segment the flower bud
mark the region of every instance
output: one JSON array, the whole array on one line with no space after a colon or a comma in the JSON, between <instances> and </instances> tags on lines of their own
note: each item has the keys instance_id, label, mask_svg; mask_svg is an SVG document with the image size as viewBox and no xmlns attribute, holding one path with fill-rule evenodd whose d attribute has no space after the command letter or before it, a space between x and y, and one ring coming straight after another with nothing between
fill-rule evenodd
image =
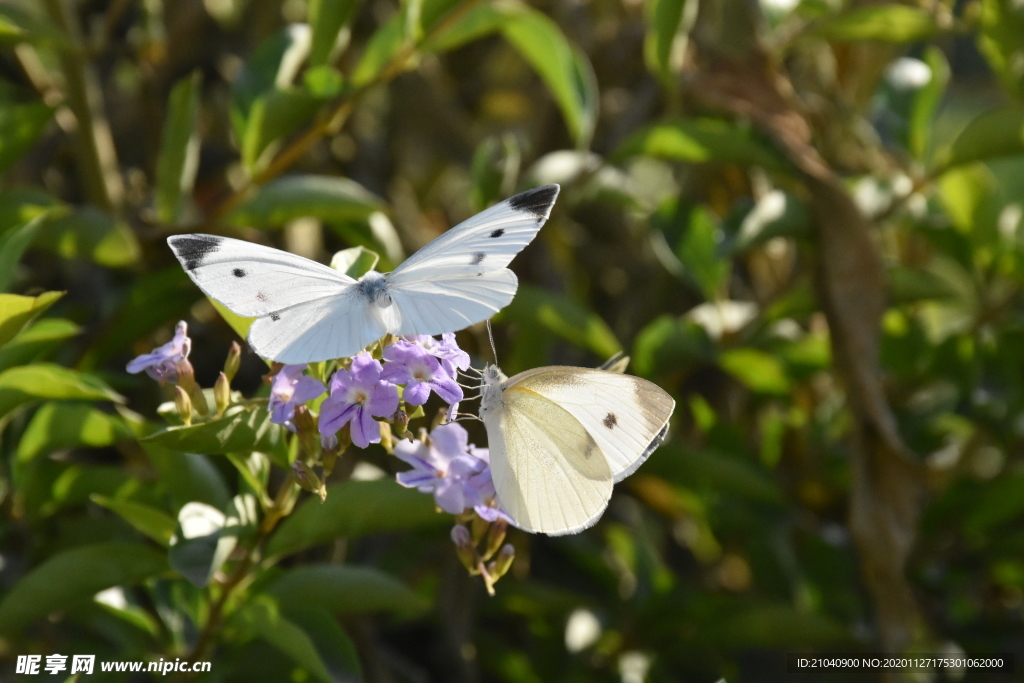
<instances>
[{"instance_id":1,"label":"flower bud","mask_svg":"<svg viewBox=\"0 0 1024 683\"><path fill-rule=\"evenodd\" d=\"M240 366L241 348L237 342L232 342L225 362L223 371L229 382L233 380Z\"/></svg>"},{"instance_id":2,"label":"flower bud","mask_svg":"<svg viewBox=\"0 0 1024 683\"><path fill-rule=\"evenodd\" d=\"M225 373L220 372L214 386L214 395L217 411L217 416L222 417L230 402L230 381Z\"/></svg>"},{"instance_id":3,"label":"flower bud","mask_svg":"<svg viewBox=\"0 0 1024 683\"><path fill-rule=\"evenodd\" d=\"M386 422L379 422L380 434L380 444L388 454L394 455L394 441L392 436L391 425Z\"/></svg>"},{"instance_id":4,"label":"flower bud","mask_svg":"<svg viewBox=\"0 0 1024 683\"><path fill-rule=\"evenodd\" d=\"M410 419L409 416L405 411L400 409L395 414L392 419L393 419L392 432L395 437L399 439L405 437Z\"/></svg>"},{"instance_id":5,"label":"flower bud","mask_svg":"<svg viewBox=\"0 0 1024 683\"><path fill-rule=\"evenodd\" d=\"M192 419L192 412L193 408L191 400L188 393L180 386L175 386L175 398L174 400L177 411L186 426L190 426Z\"/></svg>"},{"instance_id":6,"label":"flower bud","mask_svg":"<svg viewBox=\"0 0 1024 683\"><path fill-rule=\"evenodd\" d=\"M477 515L473 514L470 528L471 528L473 543L478 544L483 540L489 528L489 523Z\"/></svg>"},{"instance_id":7,"label":"flower bud","mask_svg":"<svg viewBox=\"0 0 1024 683\"><path fill-rule=\"evenodd\" d=\"M326 489L320 478L311 467L301 461L297 460L291 464L293 472L300 487L308 491L318 494L323 502L326 498Z\"/></svg>"},{"instance_id":8,"label":"flower bud","mask_svg":"<svg viewBox=\"0 0 1024 683\"><path fill-rule=\"evenodd\" d=\"M501 548L506 535L508 524L504 518L499 518L491 524L487 535L486 548L484 558L488 559Z\"/></svg>"},{"instance_id":9,"label":"flower bud","mask_svg":"<svg viewBox=\"0 0 1024 683\"><path fill-rule=\"evenodd\" d=\"M191 395L197 386L195 380L193 367L186 357L175 362L175 372L177 379L177 384Z\"/></svg>"},{"instance_id":10,"label":"flower bud","mask_svg":"<svg viewBox=\"0 0 1024 683\"><path fill-rule=\"evenodd\" d=\"M451 535L451 539L455 543L458 557L460 561L463 565L471 574L475 574L479 572L477 565L478 561L469 530L464 525L456 525L452 528Z\"/></svg>"},{"instance_id":11,"label":"flower bud","mask_svg":"<svg viewBox=\"0 0 1024 683\"><path fill-rule=\"evenodd\" d=\"M490 574L495 581L506 573L511 568L515 555L515 548L510 544L505 544L501 549L494 560L489 567Z\"/></svg>"}]
</instances>

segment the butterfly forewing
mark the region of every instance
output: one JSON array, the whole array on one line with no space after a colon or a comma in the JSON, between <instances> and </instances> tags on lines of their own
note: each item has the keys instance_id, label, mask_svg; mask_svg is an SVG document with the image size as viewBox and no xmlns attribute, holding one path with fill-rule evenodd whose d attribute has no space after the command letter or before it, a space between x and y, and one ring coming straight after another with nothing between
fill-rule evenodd
<instances>
[{"instance_id":1,"label":"butterfly forewing","mask_svg":"<svg viewBox=\"0 0 1024 683\"><path fill-rule=\"evenodd\" d=\"M646 380L628 375L593 369L566 367L545 367L523 372L507 381L507 386L531 391L555 403L581 423L603 452L615 481L620 481L634 472L662 441L675 404L670 395L658 386Z\"/></svg>"},{"instance_id":2,"label":"butterfly forewing","mask_svg":"<svg viewBox=\"0 0 1024 683\"><path fill-rule=\"evenodd\" d=\"M612 492L612 479L608 464L594 440L574 417L557 405L533 392L510 388L502 394L503 405L484 416L488 436L492 477L500 504L520 528L529 531L557 535L576 533L594 524L606 508Z\"/></svg>"},{"instance_id":3,"label":"butterfly forewing","mask_svg":"<svg viewBox=\"0 0 1024 683\"><path fill-rule=\"evenodd\" d=\"M511 270L505 269L501 271L468 275L424 277L420 279L405 281L396 286L389 286L392 303L398 310L401 321L398 327L390 330L400 335L437 334L460 329L489 318L510 303L517 289L517 278Z\"/></svg>"},{"instance_id":4,"label":"butterfly forewing","mask_svg":"<svg viewBox=\"0 0 1024 683\"><path fill-rule=\"evenodd\" d=\"M192 280L208 295L239 315L250 317L261 316L312 300L339 296L356 285L354 280L326 266L290 253L240 240L205 234L188 234L169 237L168 243Z\"/></svg>"}]
</instances>

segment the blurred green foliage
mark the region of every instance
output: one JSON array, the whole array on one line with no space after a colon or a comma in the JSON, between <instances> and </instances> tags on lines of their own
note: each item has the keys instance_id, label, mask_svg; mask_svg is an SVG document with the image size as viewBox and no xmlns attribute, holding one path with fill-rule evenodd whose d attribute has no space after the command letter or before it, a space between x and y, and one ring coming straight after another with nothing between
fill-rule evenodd
<instances>
[{"instance_id":1,"label":"blurred green foliage","mask_svg":"<svg viewBox=\"0 0 1024 683\"><path fill-rule=\"evenodd\" d=\"M0 678L10 679L18 654L95 653L100 661L207 657L213 681L642 681L786 680L782 652L877 650L883 625L864 584L846 516L851 490L852 414L817 289L816 219L802 173L754 117L724 116L687 88L703 67L691 50L709 16L737 8L721 0L641 0L527 3L516 0L3 0L0 5L0 512ZM323 261L342 247L373 250L385 271L454 223L519 189L553 181L564 186L552 219L513 264L521 280L518 296L495 320L500 363L508 374L544 364L595 366L622 349L632 356L630 371L658 382L678 400L670 440L621 486L601 523L577 536L553 539L511 532L517 560L493 599L464 571L430 498L393 483L396 461L378 446L343 456L329 482L327 501L295 493L285 473L297 447L258 403L243 400L215 421L185 427L175 419L170 389L122 371L126 361L168 339L177 319L190 320L198 382L212 388L228 348L248 324L201 297L164 244L168 234L204 230L269 243ZM912 645L928 652L1013 653L1023 662L1024 568L1024 198L1023 9L1011 0L893 4L764 0L746 6L770 63L788 78L814 145L867 219L887 276L878 375L926 492L905 572L922 618ZM234 385L242 397L266 397L265 364L247 350ZM459 333L477 366L492 359L480 326ZM1011 680L968 671L965 680Z\"/></svg>"}]
</instances>

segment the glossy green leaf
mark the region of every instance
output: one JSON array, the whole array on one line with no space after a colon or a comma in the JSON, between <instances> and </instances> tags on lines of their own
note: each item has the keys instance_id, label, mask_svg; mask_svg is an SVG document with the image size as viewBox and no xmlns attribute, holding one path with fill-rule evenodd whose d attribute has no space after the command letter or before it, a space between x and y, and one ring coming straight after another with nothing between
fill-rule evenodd
<instances>
[{"instance_id":1,"label":"glossy green leaf","mask_svg":"<svg viewBox=\"0 0 1024 683\"><path fill-rule=\"evenodd\" d=\"M198 168L200 145L198 125L202 79L201 73L197 70L190 76L179 81L171 91L162 135L160 152L157 160L155 205L157 217L164 224L175 224L180 217L183 199L191 192Z\"/></svg>"},{"instance_id":2,"label":"glossy green leaf","mask_svg":"<svg viewBox=\"0 0 1024 683\"><path fill-rule=\"evenodd\" d=\"M0 348L0 371L16 365L22 365L41 360L54 351L63 342L81 333L81 328L70 320L58 318L46 318L24 328L12 339Z\"/></svg>"},{"instance_id":3,"label":"glossy green leaf","mask_svg":"<svg viewBox=\"0 0 1024 683\"><path fill-rule=\"evenodd\" d=\"M600 358L606 358L620 351L622 347L609 327L598 315L589 311L571 299L532 286L520 285L515 300L499 314L502 321L517 323L525 329L540 326L576 345L588 349Z\"/></svg>"},{"instance_id":4,"label":"glossy green leaf","mask_svg":"<svg viewBox=\"0 0 1024 683\"><path fill-rule=\"evenodd\" d=\"M41 399L64 400L94 400L123 402L123 398L98 378L73 370L49 363L39 363L34 365L12 367L0 373L0 416L5 415L18 406L31 401Z\"/></svg>"},{"instance_id":5,"label":"glossy green leaf","mask_svg":"<svg viewBox=\"0 0 1024 683\"><path fill-rule=\"evenodd\" d=\"M172 507L179 508L190 502L202 502L220 510L226 509L232 499L226 483L220 472L206 456L194 453L183 453L162 448L143 440L142 445L159 474L159 486L171 497Z\"/></svg>"},{"instance_id":6,"label":"glossy green leaf","mask_svg":"<svg viewBox=\"0 0 1024 683\"><path fill-rule=\"evenodd\" d=\"M144 442L171 449L190 453L211 455L232 452L258 450L264 452L272 452L284 447L284 427L270 422L270 415L262 409L241 410L234 414L211 422L189 426L173 426L144 438Z\"/></svg>"},{"instance_id":7,"label":"glossy green leaf","mask_svg":"<svg viewBox=\"0 0 1024 683\"><path fill-rule=\"evenodd\" d=\"M362 246L357 246L337 252L332 258L330 266L336 270L344 273L350 277L357 279L369 271L375 268L380 258L377 253Z\"/></svg>"},{"instance_id":8,"label":"glossy green leaf","mask_svg":"<svg viewBox=\"0 0 1024 683\"><path fill-rule=\"evenodd\" d=\"M717 362L726 371L755 392L771 394L785 394L789 391L790 383L783 366L778 359L771 355L753 348L736 348L722 351Z\"/></svg>"},{"instance_id":9,"label":"glossy green leaf","mask_svg":"<svg viewBox=\"0 0 1024 683\"><path fill-rule=\"evenodd\" d=\"M763 244L776 237L802 237L810 234L811 224L811 215L807 205L792 195L776 190L763 195L742 220L738 231L729 247L731 253L742 252Z\"/></svg>"},{"instance_id":10,"label":"glossy green leaf","mask_svg":"<svg viewBox=\"0 0 1024 683\"><path fill-rule=\"evenodd\" d=\"M32 187L14 187L0 189L0 235L16 225L23 224L45 213L49 209L61 206L60 202L48 193L38 188Z\"/></svg>"},{"instance_id":11,"label":"glossy green leaf","mask_svg":"<svg viewBox=\"0 0 1024 683\"><path fill-rule=\"evenodd\" d=\"M170 544L168 559L170 566L197 587L204 587L221 567L237 544L237 532L233 532L228 528L229 518L217 508L202 502L192 501L183 506L179 512L175 532Z\"/></svg>"},{"instance_id":12,"label":"glossy green leaf","mask_svg":"<svg viewBox=\"0 0 1024 683\"><path fill-rule=\"evenodd\" d=\"M263 168L268 159L277 148L277 143L298 130L305 124L309 122L324 102L323 98L317 96L303 89L290 88L271 90L257 98L251 107L241 143L242 162L250 175L254 175Z\"/></svg>"},{"instance_id":13,"label":"glossy green leaf","mask_svg":"<svg viewBox=\"0 0 1024 683\"><path fill-rule=\"evenodd\" d=\"M221 316L228 324L239 336L243 340L247 339L249 329L256 319L255 317L244 317L237 314L227 308L217 300L208 297L209 301Z\"/></svg>"},{"instance_id":14,"label":"glossy green leaf","mask_svg":"<svg viewBox=\"0 0 1024 683\"><path fill-rule=\"evenodd\" d=\"M751 130L718 119L676 119L647 127L631 135L614 153L613 158L619 160L639 155L646 155L669 160L695 163L722 162L761 167L769 170L783 172L788 171L788 165L772 148L758 140Z\"/></svg>"},{"instance_id":15,"label":"glossy green leaf","mask_svg":"<svg viewBox=\"0 0 1024 683\"><path fill-rule=\"evenodd\" d=\"M399 13L378 29L372 36L351 76L353 84L356 88L365 86L371 82L393 63L400 52L407 44L405 29L405 18L403 13Z\"/></svg>"},{"instance_id":16,"label":"glossy green leaf","mask_svg":"<svg viewBox=\"0 0 1024 683\"><path fill-rule=\"evenodd\" d=\"M47 47L60 49L66 46L66 41L63 33L39 12L33 12L27 11L27 7L19 7L12 3L4 3L0 8L0 44L13 46L21 42L27 42ZM25 3L30 8L32 3Z\"/></svg>"},{"instance_id":17,"label":"glossy green leaf","mask_svg":"<svg viewBox=\"0 0 1024 683\"><path fill-rule=\"evenodd\" d=\"M685 273L709 301L718 299L730 271L730 262L719 255L719 244L721 240L721 232L718 222L710 211L700 206L694 206L690 211L683 233L676 248L676 254L685 269Z\"/></svg>"},{"instance_id":18,"label":"glossy green leaf","mask_svg":"<svg viewBox=\"0 0 1024 683\"><path fill-rule=\"evenodd\" d=\"M239 140L243 140L250 125L249 120L257 100L275 88L285 88L289 86L308 55L311 47L312 32L309 26L304 24L290 24L264 40L248 58L232 84L232 104L231 117L236 136Z\"/></svg>"},{"instance_id":19,"label":"glossy green leaf","mask_svg":"<svg viewBox=\"0 0 1024 683\"><path fill-rule=\"evenodd\" d=\"M428 605L421 596L391 576L376 569L365 567L313 564L290 570L267 586L265 592L278 600L280 604L294 606L323 607L337 614L386 611L409 612L425 609Z\"/></svg>"},{"instance_id":20,"label":"glossy green leaf","mask_svg":"<svg viewBox=\"0 0 1024 683\"><path fill-rule=\"evenodd\" d=\"M72 212L53 212L44 222L35 241L37 247L51 250L65 258L77 258L86 259L107 267L120 268L132 265L139 258L141 248L135 235L127 224L95 208L86 207Z\"/></svg>"},{"instance_id":21,"label":"glossy green leaf","mask_svg":"<svg viewBox=\"0 0 1024 683\"><path fill-rule=\"evenodd\" d=\"M648 0L645 4L648 26L644 42L644 57L648 68L655 73L666 83L670 83L673 76L672 57L678 43L677 38L683 16L686 0Z\"/></svg>"},{"instance_id":22,"label":"glossy green leaf","mask_svg":"<svg viewBox=\"0 0 1024 683\"><path fill-rule=\"evenodd\" d=\"M633 367L638 375L649 378L687 369L695 364L708 360L714 356L714 345L703 328L691 321L663 314L643 328L637 335L631 356L633 360Z\"/></svg>"},{"instance_id":23,"label":"glossy green leaf","mask_svg":"<svg viewBox=\"0 0 1024 683\"><path fill-rule=\"evenodd\" d=\"M455 49L467 43L494 33L499 30L506 15L495 5L488 3L477 3L466 11L461 13L457 20L447 25L441 30L436 31L425 40L421 47L424 51L440 53Z\"/></svg>"},{"instance_id":24,"label":"glossy green leaf","mask_svg":"<svg viewBox=\"0 0 1024 683\"><path fill-rule=\"evenodd\" d=\"M385 209L381 200L354 181L342 177L310 175L292 175L278 179L262 187L257 194L239 207L228 219L232 224L266 228L280 227L297 218L313 217L327 223L342 221L366 221L372 213Z\"/></svg>"},{"instance_id":25,"label":"glossy green leaf","mask_svg":"<svg viewBox=\"0 0 1024 683\"><path fill-rule=\"evenodd\" d=\"M839 14L820 23L813 30L815 35L832 41L871 41L895 43L915 42L927 39L939 31L931 14L924 9L898 4L880 4L861 7Z\"/></svg>"},{"instance_id":26,"label":"glossy green leaf","mask_svg":"<svg viewBox=\"0 0 1024 683\"><path fill-rule=\"evenodd\" d=\"M32 103L20 104L0 97L0 175L10 168L37 141L53 117L54 109L42 103Z\"/></svg>"},{"instance_id":27,"label":"glossy green leaf","mask_svg":"<svg viewBox=\"0 0 1024 683\"><path fill-rule=\"evenodd\" d=\"M34 240L43 224L44 215L40 215L22 224L10 228L0 235L0 290L6 290L14 276L17 267L23 254L30 244Z\"/></svg>"},{"instance_id":28,"label":"glossy green leaf","mask_svg":"<svg viewBox=\"0 0 1024 683\"><path fill-rule=\"evenodd\" d=\"M906 304L925 300L954 298L958 295L958 291L942 278L926 270L920 270L901 267L892 267L887 273L891 299L894 304Z\"/></svg>"},{"instance_id":29,"label":"glossy green leaf","mask_svg":"<svg viewBox=\"0 0 1024 683\"><path fill-rule=\"evenodd\" d=\"M330 64L339 41L339 35L351 20L357 5L356 0L310 0L308 7L308 20L312 30L311 48L308 61L311 68Z\"/></svg>"},{"instance_id":30,"label":"glossy green leaf","mask_svg":"<svg viewBox=\"0 0 1024 683\"><path fill-rule=\"evenodd\" d=\"M23 463L38 456L62 449L81 447L99 448L112 445L132 435L123 422L117 415L104 412L88 403L47 402L37 410L22 435L17 447L16 458Z\"/></svg>"},{"instance_id":31,"label":"glossy green leaf","mask_svg":"<svg viewBox=\"0 0 1024 683\"><path fill-rule=\"evenodd\" d=\"M443 515L437 514L432 497L400 486L393 481L383 479L375 481L352 481L328 486L328 494L325 502L310 499L282 522L268 543L266 550L268 557L290 554L312 546L328 542L337 537L351 537L439 526L448 523Z\"/></svg>"},{"instance_id":32,"label":"glossy green leaf","mask_svg":"<svg viewBox=\"0 0 1024 683\"><path fill-rule=\"evenodd\" d=\"M936 165L940 168L946 168L1008 156L1024 154L1024 105L1011 104L984 112L971 120L966 126L954 139L950 146L937 154Z\"/></svg>"},{"instance_id":33,"label":"glossy green leaf","mask_svg":"<svg viewBox=\"0 0 1024 683\"><path fill-rule=\"evenodd\" d=\"M176 523L174 518L160 510L144 504L124 499L111 498L96 494L92 494L91 499L94 503L112 511L133 527L158 543L167 548L175 531Z\"/></svg>"},{"instance_id":34,"label":"glossy green leaf","mask_svg":"<svg viewBox=\"0 0 1024 683\"><path fill-rule=\"evenodd\" d=\"M12 294L0 294L0 347L3 347L25 329L27 325L44 312L65 294L61 292L47 292L36 297L25 296Z\"/></svg>"},{"instance_id":35,"label":"glossy green leaf","mask_svg":"<svg viewBox=\"0 0 1024 683\"><path fill-rule=\"evenodd\" d=\"M23 576L6 594L0 605L0 630L10 635L16 634L27 624L56 610L63 609L79 601L90 599L99 591L115 586L134 585L165 571L167 566L164 554L142 544L107 543L80 547L53 556Z\"/></svg>"},{"instance_id":36,"label":"glossy green leaf","mask_svg":"<svg viewBox=\"0 0 1024 683\"><path fill-rule=\"evenodd\" d=\"M598 99L596 78L588 58L569 42L557 24L541 12L523 6L519 11L509 12L501 26L501 32L541 77L557 102L568 127L579 148L588 147L597 121Z\"/></svg>"},{"instance_id":37,"label":"glossy green leaf","mask_svg":"<svg viewBox=\"0 0 1024 683\"><path fill-rule=\"evenodd\" d=\"M924 59L931 72L931 80L919 90L914 98L909 115L908 128L908 149L917 159L923 161L929 148L934 117L945 93L950 76L950 67L942 51L933 45L925 50Z\"/></svg>"},{"instance_id":38,"label":"glossy green leaf","mask_svg":"<svg viewBox=\"0 0 1024 683\"><path fill-rule=\"evenodd\" d=\"M231 617L231 625L260 638L287 655L314 678L325 683L334 683L330 674L310 636L301 628L282 615L277 603L267 596L256 596Z\"/></svg>"},{"instance_id":39,"label":"glossy green leaf","mask_svg":"<svg viewBox=\"0 0 1024 683\"><path fill-rule=\"evenodd\" d=\"M1019 98L1024 94L1024 73L1019 66L1020 53L1024 48L1024 15L1017 4L1011 0L980 0L980 33L977 38L979 47L992 69L999 77L1004 87L1013 95Z\"/></svg>"},{"instance_id":40,"label":"glossy green leaf","mask_svg":"<svg viewBox=\"0 0 1024 683\"><path fill-rule=\"evenodd\" d=\"M328 609L320 606L312 607L303 607L283 605L281 609L288 620L302 628L312 641L325 665L335 680L349 681L356 683L363 680L358 652L353 642L339 625L337 620Z\"/></svg>"},{"instance_id":41,"label":"glossy green leaf","mask_svg":"<svg viewBox=\"0 0 1024 683\"><path fill-rule=\"evenodd\" d=\"M340 71L331 66L324 65L307 69L303 75L303 82L307 90L316 97L326 99L332 98L340 94L344 86L344 79Z\"/></svg>"}]
</instances>

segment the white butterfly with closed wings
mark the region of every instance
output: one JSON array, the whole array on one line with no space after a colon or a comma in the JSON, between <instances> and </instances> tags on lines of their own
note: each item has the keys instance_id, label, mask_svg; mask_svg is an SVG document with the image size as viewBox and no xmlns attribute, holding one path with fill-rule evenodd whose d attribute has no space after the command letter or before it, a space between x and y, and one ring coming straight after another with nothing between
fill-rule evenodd
<instances>
[{"instance_id":1,"label":"white butterfly with closed wings","mask_svg":"<svg viewBox=\"0 0 1024 683\"><path fill-rule=\"evenodd\" d=\"M486 367L482 376L480 416L487 430L491 474L500 506L520 529L552 535L574 534L591 526L600 518L611 497L613 484L632 474L664 440L675 403L669 394L655 384L640 378L603 370L571 367L540 367L507 378L496 365Z\"/></svg>"},{"instance_id":2,"label":"white butterfly with closed wings","mask_svg":"<svg viewBox=\"0 0 1024 683\"><path fill-rule=\"evenodd\" d=\"M486 319L511 302L518 288L517 276L506 266L534 237L547 219L559 192L559 185L548 185L515 195L467 220L427 244L390 273L368 272L357 280L327 266L287 252L231 238L204 234L176 235L167 241L192 280L208 295L242 317L257 317L250 329L247 341L260 356L287 364L300 364L351 356L387 333L403 336L450 333Z\"/></svg>"}]
</instances>

